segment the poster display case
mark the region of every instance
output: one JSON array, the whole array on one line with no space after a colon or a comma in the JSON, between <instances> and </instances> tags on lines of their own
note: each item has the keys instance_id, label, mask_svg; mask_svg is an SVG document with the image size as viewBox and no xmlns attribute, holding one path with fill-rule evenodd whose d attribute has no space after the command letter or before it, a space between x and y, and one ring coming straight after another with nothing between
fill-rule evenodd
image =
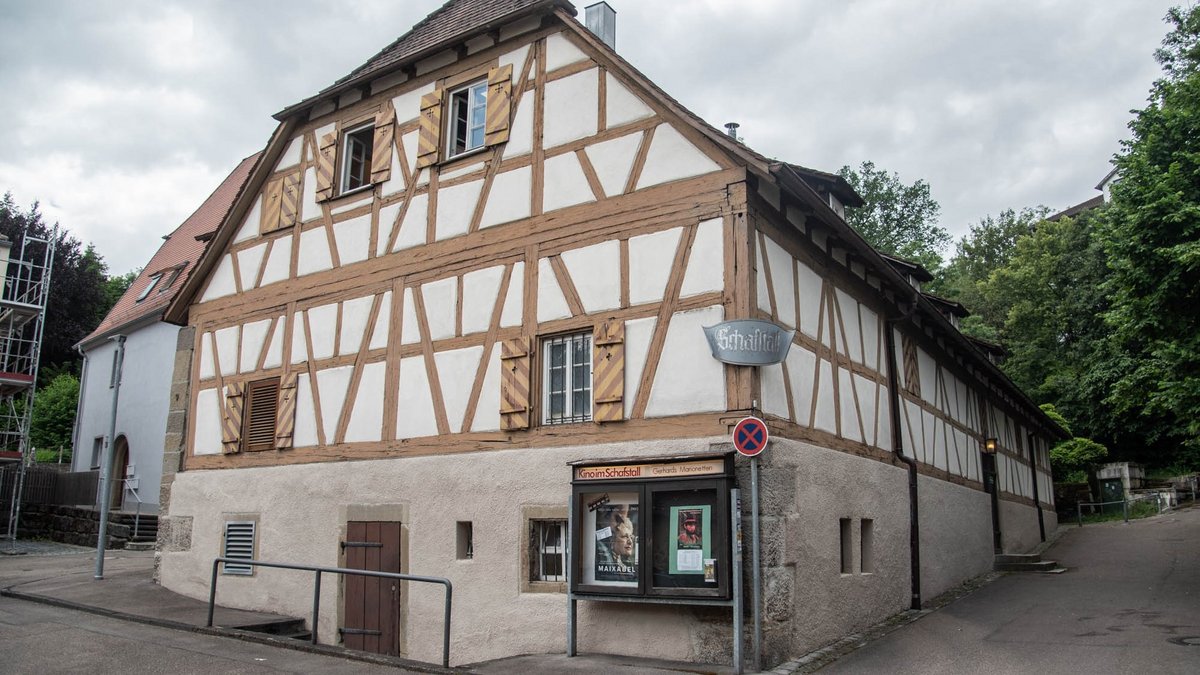
<instances>
[{"instance_id":1,"label":"poster display case","mask_svg":"<svg viewBox=\"0 0 1200 675\"><path fill-rule=\"evenodd\" d=\"M667 458L641 458L602 462L574 463L572 537L571 592L589 595L728 599L730 592L730 542L729 491L732 481L732 454Z\"/></svg>"}]
</instances>

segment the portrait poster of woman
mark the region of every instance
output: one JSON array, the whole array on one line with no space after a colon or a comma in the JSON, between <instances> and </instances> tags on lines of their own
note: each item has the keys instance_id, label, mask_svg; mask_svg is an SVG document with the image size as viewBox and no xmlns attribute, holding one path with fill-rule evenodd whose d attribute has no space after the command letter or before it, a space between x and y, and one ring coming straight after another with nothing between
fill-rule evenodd
<instances>
[{"instance_id":1,"label":"portrait poster of woman","mask_svg":"<svg viewBox=\"0 0 1200 675\"><path fill-rule=\"evenodd\" d=\"M590 540L585 543L584 582L618 586L638 586L639 544L637 540L638 507L636 494L613 494L595 498L595 507L586 514L583 532ZM592 552L590 565L587 554Z\"/></svg>"}]
</instances>

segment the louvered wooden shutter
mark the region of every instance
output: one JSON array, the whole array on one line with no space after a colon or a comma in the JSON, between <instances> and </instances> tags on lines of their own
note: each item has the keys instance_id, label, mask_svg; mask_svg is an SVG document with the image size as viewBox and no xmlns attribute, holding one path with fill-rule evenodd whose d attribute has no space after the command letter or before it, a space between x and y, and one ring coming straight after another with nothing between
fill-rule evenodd
<instances>
[{"instance_id":1,"label":"louvered wooden shutter","mask_svg":"<svg viewBox=\"0 0 1200 675\"><path fill-rule=\"evenodd\" d=\"M264 191L260 213L260 233L268 233L280 229L281 210L283 191L283 177L269 181Z\"/></svg>"},{"instance_id":2,"label":"louvered wooden shutter","mask_svg":"<svg viewBox=\"0 0 1200 675\"><path fill-rule=\"evenodd\" d=\"M437 88L434 92L424 95L421 100L419 124L418 153L416 167L421 168L429 166L437 162L441 127L443 90Z\"/></svg>"},{"instance_id":3,"label":"louvered wooden shutter","mask_svg":"<svg viewBox=\"0 0 1200 675\"><path fill-rule=\"evenodd\" d=\"M596 326L593 336L593 395L594 399L593 420L598 423L620 421L624 418L623 396L624 382L624 321L610 319Z\"/></svg>"},{"instance_id":4,"label":"louvered wooden shutter","mask_svg":"<svg viewBox=\"0 0 1200 675\"><path fill-rule=\"evenodd\" d=\"M371 183L379 183L389 180L391 168L395 120L395 110L390 102L386 102L381 111L376 115L372 154Z\"/></svg>"},{"instance_id":5,"label":"louvered wooden shutter","mask_svg":"<svg viewBox=\"0 0 1200 675\"><path fill-rule=\"evenodd\" d=\"M324 201L330 199L333 194L333 179L337 150L337 133L329 133L322 137L320 141L316 169L316 178L317 182L316 197L317 201Z\"/></svg>"},{"instance_id":6,"label":"louvered wooden shutter","mask_svg":"<svg viewBox=\"0 0 1200 675\"><path fill-rule=\"evenodd\" d=\"M296 405L297 373L291 372L282 377L279 386L279 395L275 426L275 447L280 450L293 448L293 437Z\"/></svg>"},{"instance_id":7,"label":"louvered wooden shutter","mask_svg":"<svg viewBox=\"0 0 1200 675\"><path fill-rule=\"evenodd\" d=\"M249 383L246 392L246 409L243 432L243 448L247 451L259 451L275 449L275 434L279 387L279 378L272 378Z\"/></svg>"},{"instance_id":8,"label":"louvered wooden shutter","mask_svg":"<svg viewBox=\"0 0 1200 675\"><path fill-rule=\"evenodd\" d=\"M528 429L530 425L530 397L531 357L530 340L526 338L515 338L503 342L501 353L501 399L500 403L501 425L502 430Z\"/></svg>"},{"instance_id":9,"label":"louvered wooden shutter","mask_svg":"<svg viewBox=\"0 0 1200 675\"><path fill-rule=\"evenodd\" d=\"M244 408L243 385L239 383L230 383L227 387L224 410L222 418L222 432L223 450L225 454L237 453L240 449L240 443Z\"/></svg>"},{"instance_id":10,"label":"louvered wooden shutter","mask_svg":"<svg viewBox=\"0 0 1200 675\"><path fill-rule=\"evenodd\" d=\"M512 74L512 64L507 64L502 67L491 69L488 76L488 91L486 103L485 136L485 145L493 145L507 141L509 136L509 123L511 102Z\"/></svg>"}]
</instances>

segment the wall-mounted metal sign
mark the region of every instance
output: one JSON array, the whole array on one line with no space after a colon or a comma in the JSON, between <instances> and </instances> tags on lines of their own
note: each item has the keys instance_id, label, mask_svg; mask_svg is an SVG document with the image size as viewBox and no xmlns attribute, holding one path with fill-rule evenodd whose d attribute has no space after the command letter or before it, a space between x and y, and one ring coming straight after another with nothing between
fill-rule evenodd
<instances>
[{"instance_id":1,"label":"wall-mounted metal sign","mask_svg":"<svg viewBox=\"0 0 1200 675\"><path fill-rule=\"evenodd\" d=\"M734 365L755 366L779 363L785 359L793 340L794 332L783 328L771 322L760 320L731 320L704 329L713 357L721 362Z\"/></svg>"}]
</instances>

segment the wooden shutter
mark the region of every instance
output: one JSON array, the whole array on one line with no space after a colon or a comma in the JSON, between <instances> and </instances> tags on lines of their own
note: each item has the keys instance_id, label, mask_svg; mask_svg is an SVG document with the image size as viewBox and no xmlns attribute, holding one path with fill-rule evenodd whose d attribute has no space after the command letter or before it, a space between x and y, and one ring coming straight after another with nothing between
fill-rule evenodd
<instances>
[{"instance_id":1,"label":"wooden shutter","mask_svg":"<svg viewBox=\"0 0 1200 675\"><path fill-rule=\"evenodd\" d=\"M280 450L293 448L294 423L296 406L297 372L291 372L284 375L281 379L279 387L279 395L275 425L275 447Z\"/></svg>"},{"instance_id":2,"label":"wooden shutter","mask_svg":"<svg viewBox=\"0 0 1200 675\"><path fill-rule=\"evenodd\" d=\"M372 154L371 183L379 183L389 180L391 168L395 120L395 110L390 102L385 102L382 110L377 114L375 122Z\"/></svg>"},{"instance_id":3,"label":"wooden shutter","mask_svg":"<svg viewBox=\"0 0 1200 675\"><path fill-rule=\"evenodd\" d=\"M281 177L269 181L263 194L260 212L260 233L268 233L280 229L281 212L283 189L283 178Z\"/></svg>"},{"instance_id":4,"label":"wooden shutter","mask_svg":"<svg viewBox=\"0 0 1200 675\"><path fill-rule=\"evenodd\" d=\"M333 195L333 179L337 150L337 133L329 133L322 137L320 141L316 169L316 178L317 182L316 197L318 202L330 199Z\"/></svg>"},{"instance_id":5,"label":"wooden shutter","mask_svg":"<svg viewBox=\"0 0 1200 675\"><path fill-rule=\"evenodd\" d=\"M529 338L515 338L503 342L501 353L501 399L500 403L501 425L502 430L528 429L530 425L530 417L531 351Z\"/></svg>"},{"instance_id":6,"label":"wooden shutter","mask_svg":"<svg viewBox=\"0 0 1200 675\"><path fill-rule=\"evenodd\" d=\"M300 183L301 174L298 170L284 176L282 180L282 186L280 206L280 213L278 227L283 228L292 227L298 220L301 196Z\"/></svg>"},{"instance_id":7,"label":"wooden shutter","mask_svg":"<svg viewBox=\"0 0 1200 675\"><path fill-rule=\"evenodd\" d=\"M418 152L416 168L420 169L436 163L438 159L441 127L443 90L435 89L432 93L426 94L421 98L419 125Z\"/></svg>"},{"instance_id":8,"label":"wooden shutter","mask_svg":"<svg viewBox=\"0 0 1200 675\"><path fill-rule=\"evenodd\" d=\"M507 141L509 136L509 123L511 103L512 73L512 64L507 64L502 67L491 69L488 75L488 92L486 102L485 135L485 145L493 145Z\"/></svg>"},{"instance_id":9,"label":"wooden shutter","mask_svg":"<svg viewBox=\"0 0 1200 675\"><path fill-rule=\"evenodd\" d=\"M916 346L913 340L906 335L902 335L902 345L904 376L904 389L910 392L916 397L921 398L921 390L918 361Z\"/></svg>"},{"instance_id":10,"label":"wooden shutter","mask_svg":"<svg viewBox=\"0 0 1200 675\"><path fill-rule=\"evenodd\" d=\"M593 395L594 399L593 420L599 423L624 420L623 392L624 384L624 321L611 319L596 326L593 335Z\"/></svg>"},{"instance_id":11,"label":"wooden shutter","mask_svg":"<svg viewBox=\"0 0 1200 675\"><path fill-rule=\"evenodd\" d=\"M244 408L243 385L239 383L231 383L226 386L226 393L224 411L222 418L222 431L223 451L226 455L239 452Z\"/></svg>"},{"instance_id":12,"label":"wooden shutter","mask_svg":"<svg viewBox=\"0 0 1200 675\"><path fill-rule=\"evenodd\" d=\"M242 435L243 441L242 446L245 451L259 451L275 449L275 428L279 389L279 378L271 378L248 383L246 390L244 424Z\"/></svg>"}]
</instances>

